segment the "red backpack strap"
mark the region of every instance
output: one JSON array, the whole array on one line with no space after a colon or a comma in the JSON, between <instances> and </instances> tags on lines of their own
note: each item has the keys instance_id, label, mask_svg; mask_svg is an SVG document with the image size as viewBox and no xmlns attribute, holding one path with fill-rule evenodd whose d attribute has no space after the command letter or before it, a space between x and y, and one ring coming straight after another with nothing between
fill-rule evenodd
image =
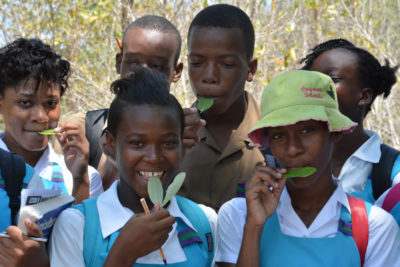
<instances>
[{"instance_id":1,"label":"red backpack strap","mask_svg":"<svg viewBox=\"0 0 400 267\"><path fill-rule=\"evenodd\" d=\"M352 235L354 239L358 249L360 256L361 266L363 266L365 258L366 251L368 243L369 235L368 219L367 210L364 201L361 199L353 196L349 194L347 194L348 199L351 211L352 229Z\"/></svg>"},{"instance_id":2,"label":"red backpack strap","mask_svg":"<svg viewBox=\"0 0 400 267\"><path fill-rule=\"evenodd\" d=\"M390 189L383 202L382 208L388 212L390 212L396 204L400 202L400 183L398 184L397 184L393 187Z\"/></svg>"}]
</instances>

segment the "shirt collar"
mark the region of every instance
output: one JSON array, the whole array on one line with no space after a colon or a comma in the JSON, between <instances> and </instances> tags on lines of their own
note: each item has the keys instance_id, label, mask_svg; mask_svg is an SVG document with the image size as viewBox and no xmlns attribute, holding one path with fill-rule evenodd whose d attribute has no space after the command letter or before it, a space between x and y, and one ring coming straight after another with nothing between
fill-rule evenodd
<instances>
[{"instance_id":1,"label":"shirt collar","mask_svg":"<svg viewBox=\"0 0 400 267\"><path fill-rule=\"evenodd\" d=\"M364 161L375 163L379 162L380 156L381 158L381 149L380 151L381 140L379 136L376 132L365 130L366 134L369 136L368 140L361 145L353 154L352 156L356 157Z\"/></svg>"},{"instance_id":2,"label":"shirt collar","mask_svg":"<svg viewBox=\"0 0 400 267\"><path fill-rule=\"evenodd\" d=\"M108 190L101 194L98 198L97 202L97 206L103 238L107 237L113 233L121 229L126 223L134 214L133 211L125 207L120 203L117 192L117 186L120 181L115 181ZM170 200L170 203L167 209L171 216L175 217L175 218L179 217L186 224L194 230L197 231L190 222L184 214L180 210L175 197ZM119 216L115 216L116 213Z\"/></svg>"}]
</instances>

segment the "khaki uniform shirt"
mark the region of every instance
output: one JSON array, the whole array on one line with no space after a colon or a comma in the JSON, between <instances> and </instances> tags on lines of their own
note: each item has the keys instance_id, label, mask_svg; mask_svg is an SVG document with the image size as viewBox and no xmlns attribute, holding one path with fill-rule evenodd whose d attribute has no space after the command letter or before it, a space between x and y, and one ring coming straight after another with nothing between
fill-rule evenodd
<instances>
[{"instance_id":1,"label":"khaki uniform shirt","mask_svg":"<svg viewBox=\"0 0 400 267\"><path fill-rule=\"evenodd\" d=\"M194 202L204 204L218 210L223 203L237 196L243 195L244 189L244 185L251 176L257 163L264 161L262 153L255 147L250 145L250 139L246 136L250 130L260 118L260 113L258 105L252 96L246 92L248 102L248 106L243 120L237 129L232 135L225 149L221 151L216 142L206 127L201 127L198 132L200 142L190 149L186 151L182 166L182 171L186 172L186 178L179 194L193 200Z\"/></svg>"}]
</instances>

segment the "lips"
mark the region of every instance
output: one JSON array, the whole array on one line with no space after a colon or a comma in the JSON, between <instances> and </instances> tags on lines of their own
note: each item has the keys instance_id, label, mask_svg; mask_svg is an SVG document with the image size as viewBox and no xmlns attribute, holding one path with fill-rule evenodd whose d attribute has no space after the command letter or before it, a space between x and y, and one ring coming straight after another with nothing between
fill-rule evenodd
<instances>
[{"instance_id":1,"label":"lips","mask_svg":"<svg viewBox=\"0 0 400 267\"><path fill-rule=\"evenodd\" d=\"M155 176L153 177L158 177L160 180L163 175L164 175L165 171L152 171L154 172L148 171L138 171L139 176L147 182L149 178Z\"/></svg>"}]
</instances>

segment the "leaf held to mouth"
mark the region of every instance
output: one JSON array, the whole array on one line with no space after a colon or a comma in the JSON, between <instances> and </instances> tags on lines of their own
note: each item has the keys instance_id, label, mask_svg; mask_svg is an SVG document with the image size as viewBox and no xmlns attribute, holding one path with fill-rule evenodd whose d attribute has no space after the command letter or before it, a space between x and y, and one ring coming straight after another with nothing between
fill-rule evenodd
<instances>
[{"instance_id":1,"label":"leaf held to mouth","mask_svg":"<svg viewBox=\"0 0 400 267\"><path fill-rule=\"evenodd\" d=\"M184 172L180 172L174 179L174 180L169 186L166 191L166 195L165 198L162 203L161 207L163 206L178 192L182 185L185 179L186 173Z\"/></svg>"},{"instance_id":2,"label":"leaf held to mouth","mask_svg":"<svg viewBox=\"0 0 400 267\"><path fill-rule=\"evenodd\" d=\"M197 105L197 109L201 112L203 112L208 109L213 105L215 99L211 98L200 97L198 100Z\"/></svg>"},{"instance_id":3,"label":"leaf held to mouth","mask_svg":"<svg viewBox=\"0 0 400 267\"><path fill-rule=\"evenodd\" d=\"M316 172L316 168L312 167L305 167L303 168L292 170L282 175L283 178L302 178L307 177L311 175Z\"/></svg>"},{"instance_id":4,"label":"leaf held to mouth","mask_svg":"<svg viewBox=\"0 0 400 267\"><path fill-rule=\"evenodd\" d=\"M46 130L38 132L39 134L46 135L54 135L58 133L58 132L53 129L49 129L47 130Z\"/></svg>"},{"instance_id":5,"label":"leaf held to mouth","mask_svg":"<svg viewBox=\"0 0 400 267\"><path fill-rule=\"evenodd\" d=\"M162 184L159 178L154 176L153 176L149 178L148 185L148 192L150 199L153 203L153 204L160 203L160 205L161 205L163 198L163 189Z\"/></svg>"}]
</instances>

